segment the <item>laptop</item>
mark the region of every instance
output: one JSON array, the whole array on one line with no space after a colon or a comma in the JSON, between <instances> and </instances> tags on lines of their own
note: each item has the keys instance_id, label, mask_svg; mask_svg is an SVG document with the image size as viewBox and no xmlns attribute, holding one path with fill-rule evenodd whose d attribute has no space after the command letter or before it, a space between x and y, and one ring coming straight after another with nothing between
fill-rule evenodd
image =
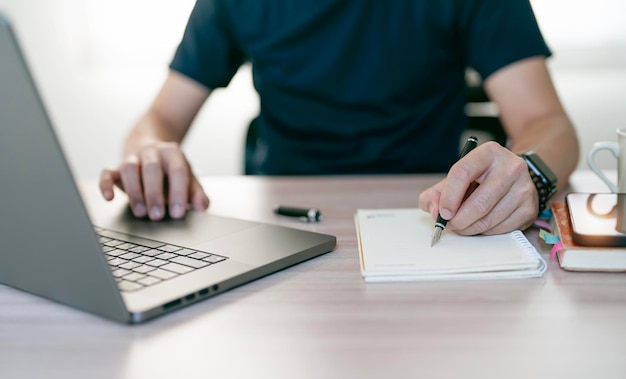
<instances>
[{"instance_id":1,"label":"laptop","mask_svg":"<svg viewBox=\"0 0 626 379\"><path fill-rule=\"evenodd\" d=\"M17 41L7 17L0 15L0 283L109 319L128 324L139 323L223 292L240 285L333 250L337 244L334 236L280 226L212 215L205 212L190 212L184 219L153 222L133 218L126 209L113 217L103 218L98 225L90 218Z\"/></svg>"}]
</instances>

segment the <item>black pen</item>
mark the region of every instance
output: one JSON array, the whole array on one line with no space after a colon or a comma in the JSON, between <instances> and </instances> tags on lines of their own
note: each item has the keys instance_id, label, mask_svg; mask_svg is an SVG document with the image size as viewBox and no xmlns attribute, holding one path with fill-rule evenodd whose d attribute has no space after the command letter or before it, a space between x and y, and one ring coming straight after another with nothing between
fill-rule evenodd
<instances>
[{"instance_id":1,"label":"black pen","mask_svg":"<svg viewBox=\"0 0 626 379\"><path fill-rule=\"evenodd\" d=\"M280 215L291 217L295 217L300 219L306 222L317 222L322 220L322 216L320 211L315 208L304 208L288 206L279 205L274 208L274 213Z\"/></svg>"},{"instance_id":2,"label":"black pen","mask_svg":"<svg viewBox=\"0 0 626 379\"><path fill-rule=\"evenodd\" d=\"M443 219L440 214L438 214L433 233L431 243L431 247L438 243L441 237L441 235L447 224L447 220ZM467 140L459 156L459 160L462 158L472 150L478 145L478 141L476 137L470 136Z\"/></svg>"}]
</instances>

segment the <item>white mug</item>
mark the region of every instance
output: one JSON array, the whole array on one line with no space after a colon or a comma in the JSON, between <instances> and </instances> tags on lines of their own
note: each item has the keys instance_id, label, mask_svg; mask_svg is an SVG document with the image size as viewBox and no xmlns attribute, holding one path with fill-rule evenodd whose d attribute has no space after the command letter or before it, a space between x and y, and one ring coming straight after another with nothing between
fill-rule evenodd
<instances>
[{"instance_id":1,"label":"white mug","mask_svg":"<svg viewBox=\"0 0 626 379\"><path fill-rule=\"evenodd\" d=\"M626 193L626 129L617 129L617 142L603 141L594 143L587 156L587 162L592 171L608 186L613 193ZM595 154L604 150L608 150L617 159L617 183L615 183L608 178L598 167L595 161Z\"/></svg>"}]
</instances>

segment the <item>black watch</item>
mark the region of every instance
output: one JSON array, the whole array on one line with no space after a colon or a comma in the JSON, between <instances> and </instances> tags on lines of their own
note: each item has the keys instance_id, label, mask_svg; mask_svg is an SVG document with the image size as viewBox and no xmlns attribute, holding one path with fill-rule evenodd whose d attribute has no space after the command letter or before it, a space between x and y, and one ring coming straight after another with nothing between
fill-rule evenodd
<instances>
[{"instance_id":1,"label":"black watch","mask_svg":"<svg viewBox=\"0 0 626 379\"><path fill-rule=\"evenodd\" d=\"M539 214L546 208L547 202L551 196L553 196L557 191L556 182L557 184L557 177L553 172L534 151L530 151L520 155L526 162L528 166L530 175L533 181L537 191L539 199L539 207L538 212Z\"/></svg>"}]
</instances>

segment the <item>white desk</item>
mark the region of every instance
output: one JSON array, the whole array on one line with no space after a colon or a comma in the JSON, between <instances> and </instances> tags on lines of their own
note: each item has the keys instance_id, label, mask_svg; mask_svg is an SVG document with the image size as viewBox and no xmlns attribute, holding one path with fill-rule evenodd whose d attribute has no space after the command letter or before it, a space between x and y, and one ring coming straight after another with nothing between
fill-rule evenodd
<instances>
[{"instance_id":1,"label":"white desk","mask_svg":"<svg viewBox=\"0 0 626 379\"><path fill-rule=\"evenodd\" d=\"M212 200L211 211L218 214L279 223L337 235L339 243L335 251L140 326L119 325L0 285L0 378L192 378L196 377L347 378L626 378L626 274L571 273L560 270L556 262L551 262L544 279L497 281L365 284L360 276L353 218L354 210L361 207L415 207L419 191L437 181L437 176L393 176L385 177L273 178L251 177L205 178L204 185ZM309 225L273 216L271 209L276 203L318 206L324 212L324 222ZM602 183L588 173L575 173L570 190L607 191ZM536 242L536 233L530 232L530 239ZM547 257L547 248L540 245Z\"/></svg>"}]
</instances>

